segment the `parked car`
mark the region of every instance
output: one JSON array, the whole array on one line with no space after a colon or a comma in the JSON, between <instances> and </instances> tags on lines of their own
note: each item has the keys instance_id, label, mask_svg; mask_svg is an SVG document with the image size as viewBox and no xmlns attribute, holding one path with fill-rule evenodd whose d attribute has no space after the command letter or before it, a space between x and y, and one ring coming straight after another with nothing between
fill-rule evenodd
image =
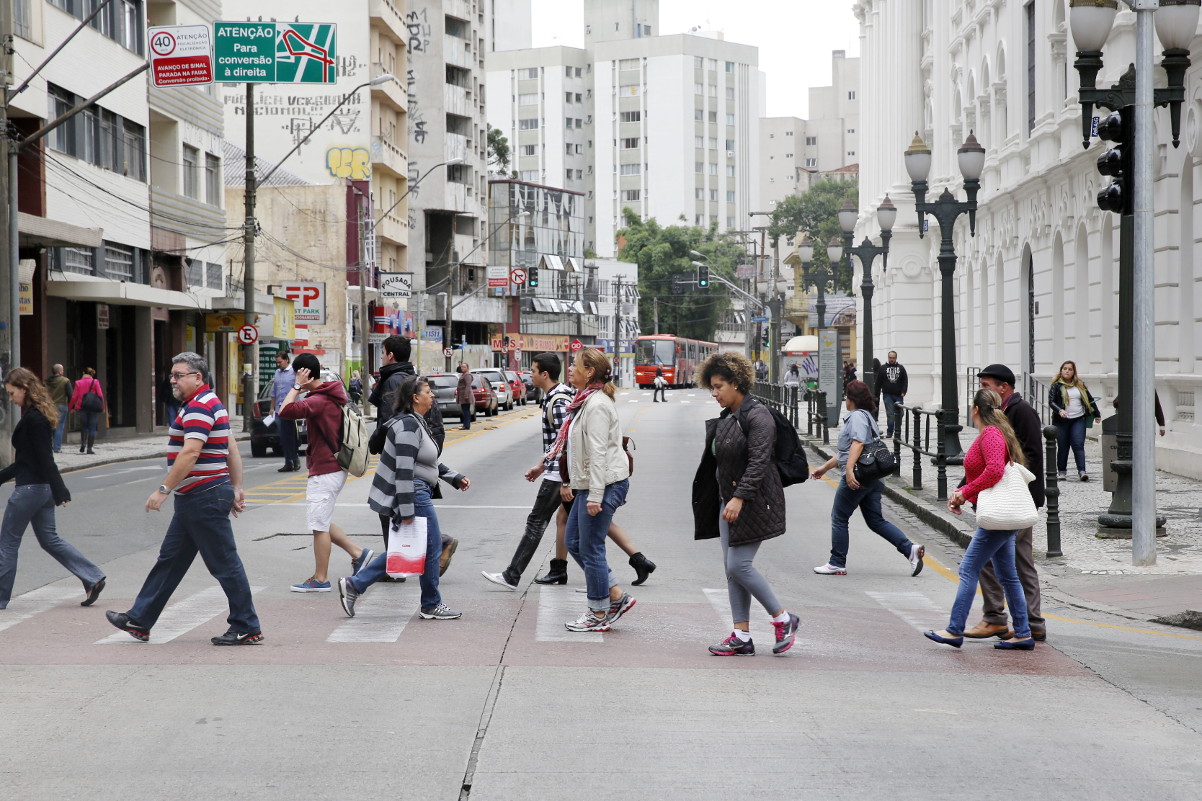
<instances>
[{"instance_id":1,"label":"parked car","mask_svg":"<svg viewBox=\"0 0 1202 801\"><path fill-rule=\"evenodd\" d=\"M444 417L460 418L461 414L460 406L456 399L459 375L452 373L438 373L425 376L429 381L437 404ZM476 412L490 417L497 413L498 403L496 394L486 377L473 374L473 393Z\"/></svg>"},{"instance_id":2,"label":"parked car","mask_svg":"<svg viewBox=\"0 0 1202 801\"><path fill-rule=\"evenodd\" d=\"M527 401L527 392L525 384L515 371L505 370L504 373L509 382L515 402L519 405L526 405Z\"/></svg>"},{"instance_id":3,"label":"parked car","mask_svg":"<svg viewBox=\"0 0 1202 801\"><path fill-rule=\"evenodd\" d=\"M514 397L511 385L501 369L497 368L474 368L471 372L485 377L496 392L500 408L511 411L514 407Z\"/></svg>"},{"instance_id":4,"label":"parked car","mask_svg":"<svg viewBox=\"0 0 1202 801\"><path fill-rule=\"evenodd\" d=\"M473 391L476 412L485 416L497 416L500 406L499 394L487 376L475 373L474 378Z\"/></svg>"},{"instance_id":5,"label":"parked car","mask_svg":"<svg viewBox=\"0 0 1202 801\"><path fill-rule=\"evenodd\" d=\"M270 413L271 401L272 383L268 382L260 391L254 407L254 416L251 435L251 452L253 457L259 458L267 456L269 449L273 455L283 455L280 447L277 422L273 417L269 426L264 422ZM300 419L297 423L300 454L307 452L307 433L305 421ZM324 368L321 371L321 379L326 382L343 380L335 371Z\"/></svg>"},{"instance_id":6,"label":"parked car","mask_svg":"<svg viewBox=\"0 0 1202 801\"><path fill-rule=\"evenodd\" d=\"M542 397L542 391L534 385L531 372L523 371L519 371L518 375L526 388L526 402L541 403Z\"/></svg>"}]
</instances>

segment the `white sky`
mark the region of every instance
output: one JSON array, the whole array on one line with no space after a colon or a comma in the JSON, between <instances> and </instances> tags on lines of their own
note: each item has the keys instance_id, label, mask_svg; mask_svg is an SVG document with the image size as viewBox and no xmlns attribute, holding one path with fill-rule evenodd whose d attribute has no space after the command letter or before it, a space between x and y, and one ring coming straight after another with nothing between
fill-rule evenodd
<instances>
[{"instance_id":1,"label":"white sky","mask_svg":"<svg viewBox=\"0 0 1202 801\"><path fill-rule=\"evenodd\" d=\"M808 116L808 88L830 85L831 51L841 49L850 57L859 56L859 28L852 10L852 0L660 0L660 35L683 33L696 26L708 31L721 30L728 41L759 47L759 67L767 76L767 112L769 116ZM583 47L583 0L532 0L533 12L532 34L534 47L556 45Z\"/></svg>"}]
</instances>

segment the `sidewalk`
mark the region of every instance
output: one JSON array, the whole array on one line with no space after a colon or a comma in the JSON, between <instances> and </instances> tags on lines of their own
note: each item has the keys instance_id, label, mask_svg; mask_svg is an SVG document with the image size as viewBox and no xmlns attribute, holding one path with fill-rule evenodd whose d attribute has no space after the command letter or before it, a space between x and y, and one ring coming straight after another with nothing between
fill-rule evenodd
<instances>
[{"instance_id":1,"label":"sidewalk","mask_svg":"<svg viewBox=\"0 0 1202 801\"><path fill-rule=\"evenodd\" d=\"M1047 558L1045 523L1036 526L1034 547L1044 589L1068 604L1144 621L1202 608L1202 482L1159 471L1156 480L1158 512L1166 518L1166 535L1156 539L1157 564L1145 568L1131 565L1131 539L1097 539L1097 517L1109 507L1110 495L1101 488L1101 449L1097 440L1086 439L1086 459L1090 482L1077 481L1072 455L1069 459L1070 478L1060 483L1059 509L1062 557ZM937 468L924 456L922 490L912 490L912 453L903 445L901 452L900 474L886 480L884 494L942 534L965 547L975 529L974 516L967 506L960 518L947 511L945 503L936 500ZM802 437L824 460L836 453L839 428L830 428L830 445ZM947 467L948 492L953 491L963 476L962 466ZM968 427L959 435L966 451L978 432Z\"/></svg>"},{"instance_id":2,"label":"sidewalk","mask_svg":"<svg viewBox=\"0 0 1202 801\"><path fill-rule=\"evenodd\" d=\"M54 454L55 461L62 473L125 461L158 457L166 459L168 438L166 426L158 426L153 434L138 433L130 429L114 429L107 432L103 439L97 439L93 447L94 455L81 454L78 431L65 434L61 452ZM230 417L231 430L238 441L249 440L250 434L242 432L242 416Z\"/></svg>"}]
</instances>

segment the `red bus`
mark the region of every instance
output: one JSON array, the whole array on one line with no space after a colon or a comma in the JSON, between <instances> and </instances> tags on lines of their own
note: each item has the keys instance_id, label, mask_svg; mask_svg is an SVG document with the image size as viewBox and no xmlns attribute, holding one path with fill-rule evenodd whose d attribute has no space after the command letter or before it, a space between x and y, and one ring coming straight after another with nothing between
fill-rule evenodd
<instances>
[{"instance_id":1,"label":"red bus","mask_svg":"<svg viewBox=\"0 0 1202 801\"><path fill-rule=\"evenodd\" d=\"M672 335L647 335L636 338L634 342L635 368L635 383L641 388L651 388L658 368L662 370L669 387L682 387L692 385L696 368L709 356L718 351L718 347L715 343L683 338Z\"/></svg>"}]
</instances>

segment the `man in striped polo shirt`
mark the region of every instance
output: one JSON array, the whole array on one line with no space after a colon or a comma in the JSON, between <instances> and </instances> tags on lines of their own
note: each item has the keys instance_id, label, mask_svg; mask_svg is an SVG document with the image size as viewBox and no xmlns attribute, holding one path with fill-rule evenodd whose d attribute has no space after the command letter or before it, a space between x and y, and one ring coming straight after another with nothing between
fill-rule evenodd
<instances>
[{"instance_id":1,"label":"man in striped polo shirt","mask_svg":"<svg viewBox=\"0 0 1202 801\"><path fill-rule=\"evenodd\" d=\"M142 642L149 641L150 631L199 552L210 573L217 579L229 601L228 632L210 640L215 645L259 644L263 638L245 570L236 549L230 517L244 510L242 463L235 443L231 444L228 413L203 378L209 373L206 360L195 352L184 352L174 357L170 375L174 396L184 409L169 426L168 476L146 502L146 511L159 511L170 493L175 492L175 510L156 561L131 608L125 613L105 612L110 623Z\"/></svg>"}]
</instances>

